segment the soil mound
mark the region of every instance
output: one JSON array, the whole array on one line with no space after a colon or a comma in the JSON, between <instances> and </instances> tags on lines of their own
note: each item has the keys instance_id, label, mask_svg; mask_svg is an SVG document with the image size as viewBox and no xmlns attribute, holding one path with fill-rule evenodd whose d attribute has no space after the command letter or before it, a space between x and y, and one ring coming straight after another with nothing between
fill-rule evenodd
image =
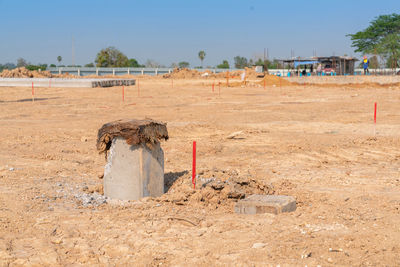
<instances>
[{"instance_id":1,"label":"soil mound","mask_svg":"<svg viewBox=\"0 0 400 267\"><path fill-rule=\"evenodd\" d=\"M219 170L209 170L199 174L196 185L195 191L191 182L190 174L187 172L175 180L173 175L166 175L165 180L165 187L169 191L159 198L159 201L174 203L178 205L194 204L197 203L205 205L220 205L229 204L252 194L273 194L274 192L273 186L266 181L262 181L254 179L248 175L239 175L237 171L233 170L229 171Z\"/></svg>"},{"instance_id":2,"label":"soil mound","mask_svg":"<svg viewBox=\"0 0 400 267\"><path fill-rule=\"evenodd\" d=\"M163 78L185 79L190 79L202 77L201 76L202 73L196 70L192 70L187 68L175 68L171 73L165 74L164 73Z\"/></svg>"},{"instance_id":3,"label":"soil mound","mask_svg":"<svg viewBox=\"0 0 400 267\"><path fill-rule=\"evenodd\" d=\"M246 74L246 79L254 79L259 78L260 74L256 72L253 68L247 68L246 66L245 70L226 71L226 72L215 73L212 71L207 69L203 71L189 69L187 68L176 68L170 73L162 75L163 78L184 79L210 78L227 79L225 78L235 79L233 78L240 79L244 71Z\"/></svg>"},{"instance_id":4,"label":"soil mound","mask_svg":"<svg viewBox=\"0 0 400 267\"><path fill-rule=\"evenodd\" d=\"M263 80L259 82L259 84L264 85L264 80L267 87L273 85L278 86L282 85L283 86L292 85L294 84L278 76L274 75L266 75Z\"/></svg>"},{"instance_id":5,"label":"soil mound","mask_svg":"<svg viewBox=\"0 0 400 267\"><path fill-rule=\"evenodd\" d=\"M11 70L5 69L0 73L0 77L5 78L50 78L55 76L48 71L31 71L25 68L26 67L22 67L20 68L13 69Z\"/></svg>"}]
</instances>

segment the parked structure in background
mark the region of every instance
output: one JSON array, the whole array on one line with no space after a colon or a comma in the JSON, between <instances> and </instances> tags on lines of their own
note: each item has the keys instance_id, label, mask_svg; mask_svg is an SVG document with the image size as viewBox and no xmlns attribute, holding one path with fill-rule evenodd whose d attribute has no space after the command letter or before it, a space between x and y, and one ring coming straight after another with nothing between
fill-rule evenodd
<instances>
[{"instance_id":1,"label":"parked structure in background","mask_svg":"<svg viewBox=\"0 0 400 267\"><path fill-rule=\"evenodd\" d=\"M306 69L306 73L310 75L317 75L317 72L314 73L314 69L315 71L320 63L322 68L321 73L323 75L353 75L355 72L355 62L359 60L353 57L341 56L330 56L328 57L321 57L301 58L297 58L280 60L282 63L285 70L287 68L289 72L295 75L300 75L301 71Z\"/></svg>"}]
</instances>

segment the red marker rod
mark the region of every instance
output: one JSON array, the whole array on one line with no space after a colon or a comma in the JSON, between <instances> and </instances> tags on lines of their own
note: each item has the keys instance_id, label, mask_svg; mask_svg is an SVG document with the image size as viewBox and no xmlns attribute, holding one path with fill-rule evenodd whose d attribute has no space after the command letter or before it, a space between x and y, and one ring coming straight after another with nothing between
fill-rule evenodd
<instances>
[{"instance_id":1,"label":"red marker rod","mask_svg":"<svg viewBox=\"0 0 400 267\"><path fill-rule=\"evenodd\" d=\"M193 141L193 154L192 175L192 181L193 187L195 190L196 180L196 141Z\"/></svg>"},{"instance_id":2,"label":"red marker rod","mask_svg":"<svg viewBox=\"0 0 400 267\"><path fill-rule=\"evenodd\" d=\"M377 102L375 102L374 105L374 136L376 136L376 123L377 109Z\"/></svg>"},{"instance_id":3,"label":"red marker rod","mask_svg":"<svg viewBox=\"0 0 400 267\"><path fill-rule=\"evenodd\" d=\"M124 86L122 86L122 100L124 103Z\"/></svg>"},{"instance_id":4,"label":"red marker rod","mask_svg":"<svg viewBox=\"0 0 400 267\"><path fill-rule=\"evenodd\" d=\"M34 84L32 81L32 100L34 103Z\"/></svg>"},{"instance_id":5,"label":"red marker rod","mask_svg":"<svg viewBox=\"0 0 400 267\"><path fill-rule=\"evenodd\" d=\"M138 98L140 95L140 89L139 80L137 80L137 88Z\"/></svg>"}]
</instances>

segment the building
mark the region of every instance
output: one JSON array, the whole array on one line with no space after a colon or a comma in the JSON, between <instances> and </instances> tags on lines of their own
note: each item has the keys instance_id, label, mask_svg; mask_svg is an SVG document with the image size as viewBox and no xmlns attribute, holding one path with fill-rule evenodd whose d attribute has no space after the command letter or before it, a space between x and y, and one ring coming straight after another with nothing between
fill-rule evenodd
<instances>
[{"instance_id":1,"label":"building","mask_svg":"<svg viewBox=\"0 0 400 267\"><path fill-rule=\"evenodd\" d=\"M330 56L328 57L322 57L300 58L289 59L283 60L279 60L282 62L284 69L288 69L290 72L294 72L294 74L298 74L302 69L306 69L308 73L316 73L317 65L321 63L323 72L328 74L332 73L336 75L353 75L355 70L355 62L359 60L353 57L341 56Z\"/></svg>"}]
</instances>

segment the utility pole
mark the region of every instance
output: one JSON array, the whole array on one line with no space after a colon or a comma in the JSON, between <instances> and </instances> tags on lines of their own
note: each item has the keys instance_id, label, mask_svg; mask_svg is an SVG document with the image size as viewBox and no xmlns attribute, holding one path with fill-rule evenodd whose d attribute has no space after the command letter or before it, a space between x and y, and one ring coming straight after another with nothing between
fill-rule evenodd
<instances>
[{"instance_id":1,"label":"utility pole","mask_svg":"<svg viewBox=\"0 0 400 267\"><path fill-rule=\"evenodd\" d=\"M266 60L266 48L264 48L264 54L263 61L264 65L263 63L264 67L263 65L264 78L265 76L267 67Z\"/></svg>"},{"instance_id":2,"label":"utility pole","mask_svg":"<svg viewBox=\"0 0 400 267\"><path fill-rule=\"evenodd\" d=\"M72 35L72 66L75 66L75 55L74 42L74 38Z\"/></svg>"}]
</instances>

